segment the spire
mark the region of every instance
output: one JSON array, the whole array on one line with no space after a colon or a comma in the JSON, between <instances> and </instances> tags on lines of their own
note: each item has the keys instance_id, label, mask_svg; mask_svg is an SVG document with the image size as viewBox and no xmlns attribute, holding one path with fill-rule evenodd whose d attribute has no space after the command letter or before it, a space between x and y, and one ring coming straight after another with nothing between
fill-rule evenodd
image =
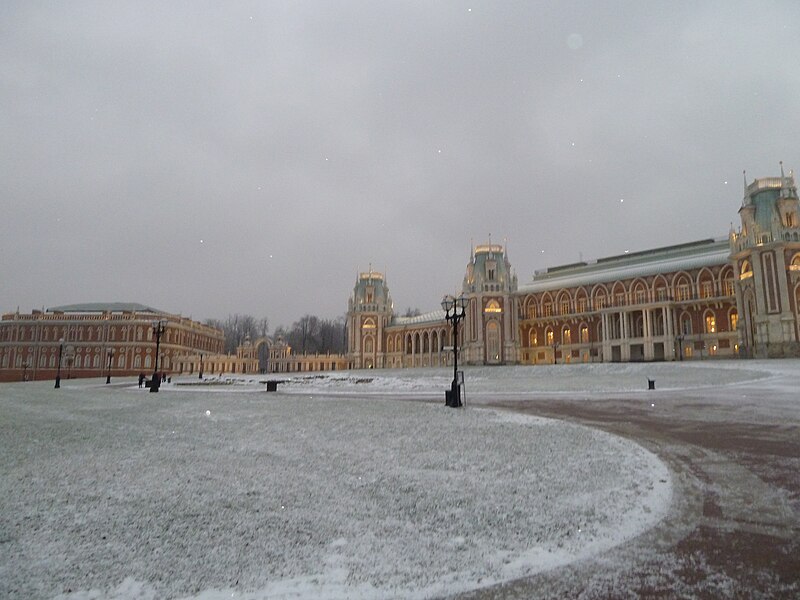
<instances>
[{"instance_id":1,"label":"spire","mask_svg":"<svg viewBox=\"0 0 800 600\"><path fill-rule=\"evenodd\" d=\"M783 165L783 161L779 161L780 168L781 172L781 179L783 179L785 178Z\"/></svg>"},{"instance_id":2,"label":"spire","mask_svg":"<svg viewBox=\"0 0 800 600\"><path fill-rule=\"evenodd\" d=\"M746 170L743 170L743 174L744 190L746 196L747 188L747 183L746 174Z\"/></svg>"}]
</instances>

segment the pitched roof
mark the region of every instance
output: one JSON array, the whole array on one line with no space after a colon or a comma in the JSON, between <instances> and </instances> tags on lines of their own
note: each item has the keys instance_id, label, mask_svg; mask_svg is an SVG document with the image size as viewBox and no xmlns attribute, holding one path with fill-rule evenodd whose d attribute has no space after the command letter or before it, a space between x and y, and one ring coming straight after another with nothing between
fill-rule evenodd
<instances>
[{"instance_id":1,"label":"pitched roof","mask_svg":"<svg viewBox=\"0 0 800 600\"><path fill-rule=\"evenodd\" d=\"M585 262L552 268L534 274L532 281L519 286L519 292L529 293L643 277L664 273L693 269L727 263L730 252L728 238L722 239L710 239L605 258L590 262Z\"/></svg>"},{"instance_id":2,"label":"pitched roof","mask_svg":"<svg viewBox=\"0 0 800 600\"><path fill-rule=\"evenodd\" d=\"M98 302L94 303L81 303L48 308L46 312L81 313L100 313L109 312L113 313L126 312L144 312L158 314L165 314L165 312L142 304L117 302L107 303Z\"/></svg>"}]
</instances>

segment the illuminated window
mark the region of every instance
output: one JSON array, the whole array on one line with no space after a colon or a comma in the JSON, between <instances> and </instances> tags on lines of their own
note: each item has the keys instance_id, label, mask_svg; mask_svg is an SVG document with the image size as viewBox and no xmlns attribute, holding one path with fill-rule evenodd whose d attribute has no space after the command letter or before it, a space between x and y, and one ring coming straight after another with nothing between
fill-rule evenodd
<instances>
[{"instance_id":1,"label":"illuminated window","mask_svg":"<svg viewBox=\"0 0 800 600\"><path fill-rule=\"evenodd\" d=\"M532 329L529 333L529 345L533 347L534 346L538 346L538 336L536 331Z\"/></svg>"},{"instance_id":2,"label":"illuminated window","mask_svg":"<svg viewBox=\"0 0 800 600\"><path fill-rule=\"evenodd\" d=\"M578 299L577 307L578 305L578 312L581 313L586 312L587 308L587 300L584 296Z\"/></svg>"},{"instance_id":3,"label":"illuminated window","mask_svg":"<svg viewBox=\"0 0 800 600\"><path fill-rule=\"evenodd\" d=\"M706 333L716 333L716 322L714 314L707 314L705 317L705 323Z\"/></svg>"},{"instance_id":4,"label":"illuminated window","mask_svg":"<svg viewBox=\"0 0 800 600\"><path fill-rule=\"evenodd\" d=\"M745 279L753 276L753 273L751 264L748 260L744 260L740 267L740 279Z\"/></svg>"},{"instance_id":5,"label":"illuminated window","mask_svg":"<svg viewBox=\"0 0 800 600\"><path fill-rule=\"evenodd\" d=\"M580 338L582 343L588 343L589 341L589 333L588 326L584 325L582 325L580 329Z\"/></svg>"},{"instance_id":6,"label":"illuminated window","mask_svg":"<svg viewBox=\"0 0 800 600\"><path fill-rule=\"evenodd\" d=\"M552 330L552 329L547 328L549 329L546 332L546 341L547 345L552 345L554 340L554 334Z\"/></svg>"},{"instance_id":7,"label":"illuminated window","mask_svg":"<svg viewBox=\"0 0 800 600\"><path fill-rule=\"evenodd\" d=\"M728 277L723 282L724 295L729 296L735 296L734 282L732 278Z\"/></svg>"},{"instance_id":8,"label":"illuminated window","mask_svg":"<svg viewBox=\"0 0 800 600\"><path fill-rule=\"evenodd\" d=\"M570 344L571 342L571 331L569 327L565 327L562 331L562 344Z\"/></svg>"},{"instance_id":9,"label":"illuminated window","mask_svg":"<svg viewBox=\"0 0 800 600\"><path fill-rule=\"evenodd\" d=\"M551 316L552 314L552 305L549 303L545 303L544 308L544 315L547 316Z\"/></svg>"},{"instance_id":10,"label":"illuminated window","mask_svg":"<svg viewBox=\"0 0 800 600\"><path fill-rule=\"evenodd\" d=\"M569 314L570 310L570 304L568 300L562 300L561 305L561 314Z\"/></svg>"},{"instance_id":11,"label":"illuminated window","mask_svg":"<svg viewBox=\"0 0 800 600\"><path fill-rule=\"evenodd\" d=\"M603 296L598 296L597 298L596 296L594 303L596 311L597 310L604 308L605 304L605 297Z\"/></svg>"},{"instance_id":12,"label":"illuminated window","mask_svg":"<svg viewBox=\"0 0 800 600\"><path fill-rule=\"evenodd\" d=\"M732 331L736 331L738 326L738 314L735 310L730 313L729 319L730 323L730 330Z\"/></svg>"},{"instance_id":13,"label":"illuminated window","mask_svg":"<svg viewBox=\"0 0 800 600\"><path fill-rule=\"evenodd\" d=\"M682 283L677 286L677 294L676 294L678 301L682 301L689 300L690 296L690 288L688 284Z\"/></svg>"},{"instance_id":14,"label":"illuminated window","mask_svg":"<svg viewBox=\"0 0 800 600\"><path fill-rule=\"evenodd\" d=\"M499 304L496 300L490 300L487 304L484 310L485 313L501 313L502 309Z\"/></svg>"}]
</instances>

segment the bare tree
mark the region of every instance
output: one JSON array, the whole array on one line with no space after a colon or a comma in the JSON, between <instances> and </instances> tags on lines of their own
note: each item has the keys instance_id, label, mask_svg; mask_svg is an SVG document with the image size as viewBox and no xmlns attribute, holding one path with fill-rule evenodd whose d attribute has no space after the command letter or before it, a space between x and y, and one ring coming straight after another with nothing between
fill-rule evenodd
<instances>
[{"instance_id":1,"label":"bare tree","mask_svg":"<svg viewBox=\"0 0 800 600\"><path fill-rule=\"evenodd\" d=\"M225 344L224 351L229 354L235 353L238 346L242 345L248 337L253 341L268 331L268 321L265 317L257 321L255 318L249 315L243 315L237 314L229 315L225 321L220 321L216 319L210 319L206 321L206 324L222 329L225 337Z\"/></svg>"}]
</instances>

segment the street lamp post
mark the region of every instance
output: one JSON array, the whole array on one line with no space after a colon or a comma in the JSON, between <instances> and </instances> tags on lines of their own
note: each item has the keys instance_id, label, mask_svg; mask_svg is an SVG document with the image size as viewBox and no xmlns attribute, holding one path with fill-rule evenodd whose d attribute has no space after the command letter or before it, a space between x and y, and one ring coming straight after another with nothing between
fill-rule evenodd
<instances>
[{"instance_id":1,"label":"street lamp post","mask_svg":"<svg viewBox=\"0 0 800 600\"><path fill-rule=\"evenodd\" d=\"M454 375L451 385L451 390L446 395L446 405L452 407L462 407L460 388L458 381L458 322L465 317L465 310L468 300L462 294L458 298L448 295L442 299L441 305L445 312L447 321L452 322L453 330Z\"/></svg>"},{"instance_id":2,"label":"street lamp post","mask_svg":"<svg viewBox=\"0 0 800 600\"><path fill-rule=\"evenodd\" d=\"M60 337L59 342L59 352L58 359L57 372L54 389L60 389L60 382L61 378L60 375L62 359L63 349L63 345L64 339Z\"/></svg>"},{"instance_id":3,"label":"street lamp post","mask_svg":"<svg viewBox=\"0 0 800 600\"><path fill-rule=\"evenodd\" d=\"M683 359L683 351L682 346L683 340L684 338L682 334L675 336L679 346L679 360L682 361Z\"/></svg>"},{"instance_id":4,"label":"street lamp post","mask_svg":"<svg viewBox=\"0 0 800 600\"><path fill-rule=\"evenodd\" d=\"M167 320L163 320L153 321L152 325L153 327L153 331L156 337L155 365L150 387L150 392L158 392L161 383L158 371L158 361L160 342L160 336L164 333Z\"/></svg>"},{"instance_id":5,"label":"street lamp post","mask_svg":"<svg viewBox=\"0 0 800 600\"><path fill-rule=\"evenodd\" d=\"M203 355L204 354L200 353L200 358L199 375L199 379L201 379L202 381L203 375Z\"/></svg>"},{"instance_id":6,"label":"street lamp post","mask_svg":"<svg viewBox=\"0 0 800 600\"><path fill-rule=\"evenodd\" d=\"M111 380L111 374L110 376L111 370L113 357L114 353L114 349L109 349L107 352L108 357L107 374L106 384L110 384Z\"/></svg>"}]
</instances>

